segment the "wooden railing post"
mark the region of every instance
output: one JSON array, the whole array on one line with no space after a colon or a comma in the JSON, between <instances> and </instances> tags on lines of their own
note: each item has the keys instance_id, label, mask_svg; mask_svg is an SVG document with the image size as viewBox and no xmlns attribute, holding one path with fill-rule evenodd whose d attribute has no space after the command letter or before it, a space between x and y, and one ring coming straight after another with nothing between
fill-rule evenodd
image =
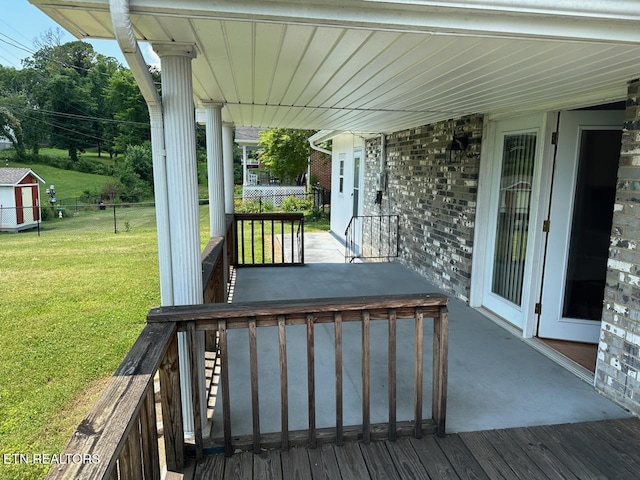
<instances>
[{"instance_id":1,"label":"wooden railing post","mask_svg":"<svg viewBox=\"0 0 640 480\"><path fill-rule=\"evenodd\" d=\"M439 308L439 317L434 319L433 352L433 401L432 406L433 420L436 425L436 432L438 436L443 437L445 433L448 363L448 310L446 305Z\"/></svg>"},{"instance_id":2,"label":"wooden railing post","mask_svg":"<svg viewBox=\"0 0 640 480\"><path fill-rule=\"evenodd\" d=\"M182 472L185 464L184 453L184 433L182 417L182 405L180 389L180 380L178 350L177 335L174 335L170 342L166 353L160 366L159 372L161 391L161 406L162 412L166 461L168 471Z\"/></svg>"},{"instance_id":3,"label":"wooden railing post","mask_svg":"<svg viewBox=\"0 0 640 480\"><path fill-rule=\"evenodd\" d=\"M199 357L202 353L198 347L197 335L194 320L187 322L187 341L189 353L191 393L193 414L195 449L196 460L200 460L203 455L203 441L202 422L201 397L203 393L201 390L199 366L200 366Z\"/></svg>"},{"instance_id":4,"label":"wooden railing post","mask_svg":"<svg viewBox=\"0 0 640 480\"><path fill-rule=\"evenodd\" d=\"M388 392L389 414L389 435L388 437L390 441L395 441L397 437L397 433L396 418L397 414L396 409L396 375L397 353L397 345L396 310L392 308L389 312L388 337Z\"/></svg>"},{"instance_id":5,"label":"wooden railing post","mask_svg":"<svg viewBox=\"0 0 640 480\"><path fill-rule=\"evenodd\" d=\"M415 438L422 438L422 422L423 370L423 314L422 309L417 308L415 314L415 382L414 389L415 393L414 400L414 430L413 434Z\"/></svg>"}]
</instances>

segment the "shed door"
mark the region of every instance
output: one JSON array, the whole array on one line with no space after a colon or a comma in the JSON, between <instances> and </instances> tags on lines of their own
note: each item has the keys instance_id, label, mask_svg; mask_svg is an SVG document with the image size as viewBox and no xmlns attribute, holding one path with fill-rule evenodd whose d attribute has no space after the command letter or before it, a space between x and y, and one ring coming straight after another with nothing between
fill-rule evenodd
<instances>
[{"instance_id":1,"label":"shed door","mask_svg":"<svg viewBox=\"0 0 640 480\"><path fill-rule=\"evenodd\" d=\"M23 223L30 224L34 222L34 218L33 207L34 202L32 192L32 187L24 187L20 190L22 190L23 219Z\"/></svg>"},{"instance_id":2,"label":"shed door","mask_svg":"<svg viewBox=\"0 0 640 480\"><path fill-rule=\"evenodd\" d=\"M16 225L20 225L24 223L23 195L21 186L14 189L15 196L16 212Z\"/></svg>"}]
</instances>

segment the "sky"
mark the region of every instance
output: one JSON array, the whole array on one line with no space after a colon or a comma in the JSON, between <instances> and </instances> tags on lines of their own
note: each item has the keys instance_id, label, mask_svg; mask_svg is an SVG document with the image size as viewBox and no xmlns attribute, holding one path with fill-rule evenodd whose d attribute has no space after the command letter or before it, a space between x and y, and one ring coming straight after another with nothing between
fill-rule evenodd
<instances>
[{"instance_id":1,"label":"sky","mask_svg":"<svg viewBox=\"0 0 640 480\"><path fill-rule=\"evenodd\" d=\"M1 5L0 10L0 65L7 67L21 68L21 60L30 56L35 52L34 40L49 29L62 28L40 10L25 0L0 0ZM89 40L96 52L113 57L124 66L128 66L123 57L115 40ZM156 59L148 45L141 45L141 49L148 63L157 63ZM77 39L65 30L66 35L62 38L62 42L69 42Z\"/></svg>"}]
</instances>

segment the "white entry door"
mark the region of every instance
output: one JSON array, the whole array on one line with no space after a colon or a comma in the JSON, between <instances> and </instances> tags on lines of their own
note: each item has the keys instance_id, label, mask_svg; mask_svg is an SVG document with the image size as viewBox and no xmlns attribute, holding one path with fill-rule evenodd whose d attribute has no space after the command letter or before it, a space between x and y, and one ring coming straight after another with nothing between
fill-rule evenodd
<instances>
[{"instance_id":1,"label":"white entry door","mask_svg":"<svg viewBox=\"0 0 640 480\"><path fill-rule=\"evenodd\" d=\"M488 207L487 243L485 257L482 301L482 305L521 329L525 323L531 280L533 235L530 235L530 225L535 224L537 212L537 195L539 184L540 161L543 149L541 138L543 116L532 116L496 122L494 154L495 158L491 182L492 192Z\"/></svg>"},{"instance_id":2,"label":"white entry door","mask_svg":"<svg viewBox=\"0 0 640 480\"><path fill-rule=\"evenodd\" d=\"M551 200L550 220L542 292L541 310L538 326L538 337L593 343L597 343L599 335L617 175L624 111L571 111L560 113L559 134Z\"/></svg>"}]
</instances>

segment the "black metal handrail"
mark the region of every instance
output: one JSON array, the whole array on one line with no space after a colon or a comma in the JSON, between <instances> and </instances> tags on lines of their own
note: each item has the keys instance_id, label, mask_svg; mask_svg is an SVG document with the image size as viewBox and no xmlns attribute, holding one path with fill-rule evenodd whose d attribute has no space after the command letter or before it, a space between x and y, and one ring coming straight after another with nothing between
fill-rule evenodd
<instances>
[{"instance_id":1,"label":"black metal handrail","mask_svg":"<svg viewBox=\"0 0 640 480\"><path fill-rule=\"evenodd\" d=\"M399 256L399 245L398 241L399 227L399 215L364 215L352 217L345 231L345 262L351 263L357 259L379 261L391 261Z\"/></svg>"}]
</instances>

